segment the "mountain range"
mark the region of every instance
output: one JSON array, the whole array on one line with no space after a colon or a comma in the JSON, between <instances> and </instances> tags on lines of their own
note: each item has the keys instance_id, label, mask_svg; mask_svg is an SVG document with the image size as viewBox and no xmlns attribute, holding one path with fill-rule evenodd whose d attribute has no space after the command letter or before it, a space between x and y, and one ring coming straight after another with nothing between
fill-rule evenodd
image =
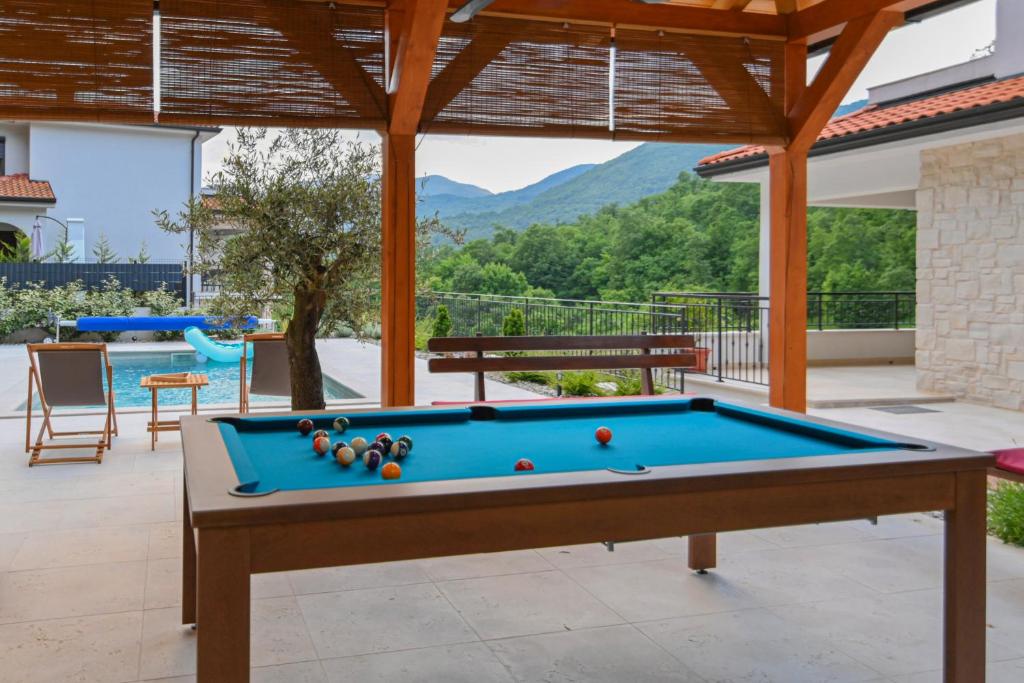
<instances>
[{"instance_id":1,"label":"mountain range","mask_svg":"<svg viewBox=\"0 0 1024 683\"><path fill-rule=\"evenodd\" d=\"M488 236L496 225L522 230L536 223L558 224L575 221L579 216L593 213L610 204L624 205L667 190L683 171L691 171L701 159L732 146L702 144L645 143L602 164L582 164L563 169L535 183L516 190L494 193L473 184L455 181L440 175L428 175L419 180L417 190L420 200L417 213L422 217L438 215L448 226L466 231L468 238ZM860 108L867 102L857 101L841 107L835 115L842 115Z\"/></svg>"}]
</instances>

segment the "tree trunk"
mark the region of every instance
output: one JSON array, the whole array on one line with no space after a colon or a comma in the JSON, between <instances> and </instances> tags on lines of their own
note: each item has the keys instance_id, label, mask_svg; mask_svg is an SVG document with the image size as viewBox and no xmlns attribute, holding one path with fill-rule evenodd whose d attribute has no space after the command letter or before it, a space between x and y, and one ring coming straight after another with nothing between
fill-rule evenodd
<instances>
[{"instance_id":1,"label":"tree trunk","mask_svg":"<svg viewBox=\"0 0 1024 683\"><path fill-rule=\"evenodd\" d=\"M315 344L316 334L325 303L325 292L321 289L309 289L296 287L294 293L294 313L288 325L285 336L288 349L291 380L291 406L293 410L320 410L325 408L322 372Z\"/></svg>"}]
</instances>

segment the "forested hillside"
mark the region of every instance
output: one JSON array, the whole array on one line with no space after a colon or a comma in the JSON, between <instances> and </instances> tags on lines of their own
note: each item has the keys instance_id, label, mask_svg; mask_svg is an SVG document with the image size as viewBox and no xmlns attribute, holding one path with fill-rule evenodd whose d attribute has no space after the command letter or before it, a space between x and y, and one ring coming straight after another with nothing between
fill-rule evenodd
<instances>
[{"instance_id":1,"label":"forested hillside","mask_svg":"<svg viewBox=\"0 0 1024 683\"><path fill-rule=\"evenodd\" d=\"M434 290L634 301L645 301L654 290L714 291L753 291L757 290L759 198L756 186L728 183L712 183L683 172L676 183L666 191L625 206L610 206L569 224L553 225L538 222L525 230L497 228L490 237L470 240L463 247L437 246L423 262L422 273ZM813 290L906 290L914 288L915 217L912 211L812 208L809 213L809 288Z\"/></svg>"}]
</instances>

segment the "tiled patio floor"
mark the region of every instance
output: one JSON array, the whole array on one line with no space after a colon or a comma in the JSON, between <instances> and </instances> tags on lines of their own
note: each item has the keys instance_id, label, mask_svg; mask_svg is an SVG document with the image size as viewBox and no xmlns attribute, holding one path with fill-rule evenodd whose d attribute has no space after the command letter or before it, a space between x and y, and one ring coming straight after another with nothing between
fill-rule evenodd
<instances>
[{"instance_id":1,"label":"tiled patio floor","mask_svg":"<svg viewBox=\"0 0 1024 683\"><path fill-rule=\"evenodd\" d=\"M885 518L875 527L864 521L724 534L720 540L720 568L703 578L687 571L682 538L617 545L614 554L597 545L256 576L253 582L253 663L255 681L321 682L656 681L871 681L928 682L941 680L941 521L925 514ZM103 463L26 468L21 420L0 418L0 682L194 681L194 632L178 624L180 597L181 454L177 434L168 434L151 453L142 413L121 415L121 436ZM1024 440L1024 422L1017 414L961 404L939 404L939 413L897 416L864 408L813 411L820 415L983 449ZM996 683L1024 681L1024 550L989 542L989 680ZM326 353L324 367L349 383L370 386L376 373L374 348L357 353L345 345L346 354ZM418 400L470 396L471 379L423 375ZM20 354L12 354L4 377L19 393L24 389Z\"/></svg>"},{"instance_id":2,"label":"tiled patio floor","mask_svg":"<svg viewBox=\"0 0 1024 683\"><path fill-rule=\"evenodd\" d=\"M883 518L877 527L863 521L726 534L721 538L721 567L703 578L686 570L684 541L677 538L618 545L614 554L596 545L257 576L253 586L253 664L255 681L467 681L923 681L940 680L941 521L926 515ZM103 463L27 469L20 445L22 422L0 419L0 682L194 680L194 632L179 625L181 454L173 434L150 453L142 414L122 417L122 435ZM1024 679L1024 551L989 542L990 682L1017 682Z\"/></svg>"}]
</instances>

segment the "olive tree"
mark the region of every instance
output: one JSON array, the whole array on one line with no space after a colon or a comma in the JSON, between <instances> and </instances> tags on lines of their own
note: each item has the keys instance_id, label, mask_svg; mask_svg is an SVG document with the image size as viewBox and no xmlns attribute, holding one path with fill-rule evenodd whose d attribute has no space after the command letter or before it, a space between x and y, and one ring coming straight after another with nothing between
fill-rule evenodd
<instances>
[{"instance_id":1,"label":"olive tree","mask_svg":"<svg viewBox=\"0 0 1024 683\"><path fill-rule=\"evenodd\" d=\"M379 285L381 230L380 147L344 138L339 131L294 129L271 135L264 129L242 129L230 146L222 170L210 179L215 198L211 203L193 199L176 221L163 212L157 212L157 222L163 229L180 235L192 231L196 246L193 269L215 280L220 292L211 305L212 313L241 318L273 309L287 311L285 335L289 356L293 410L324 408L322 373L314 341L318 334L343 324L360 333L376 319ZM419 226L421 236L438 227L437 221L423 221Z\"/></svg>"}]
</instances>

